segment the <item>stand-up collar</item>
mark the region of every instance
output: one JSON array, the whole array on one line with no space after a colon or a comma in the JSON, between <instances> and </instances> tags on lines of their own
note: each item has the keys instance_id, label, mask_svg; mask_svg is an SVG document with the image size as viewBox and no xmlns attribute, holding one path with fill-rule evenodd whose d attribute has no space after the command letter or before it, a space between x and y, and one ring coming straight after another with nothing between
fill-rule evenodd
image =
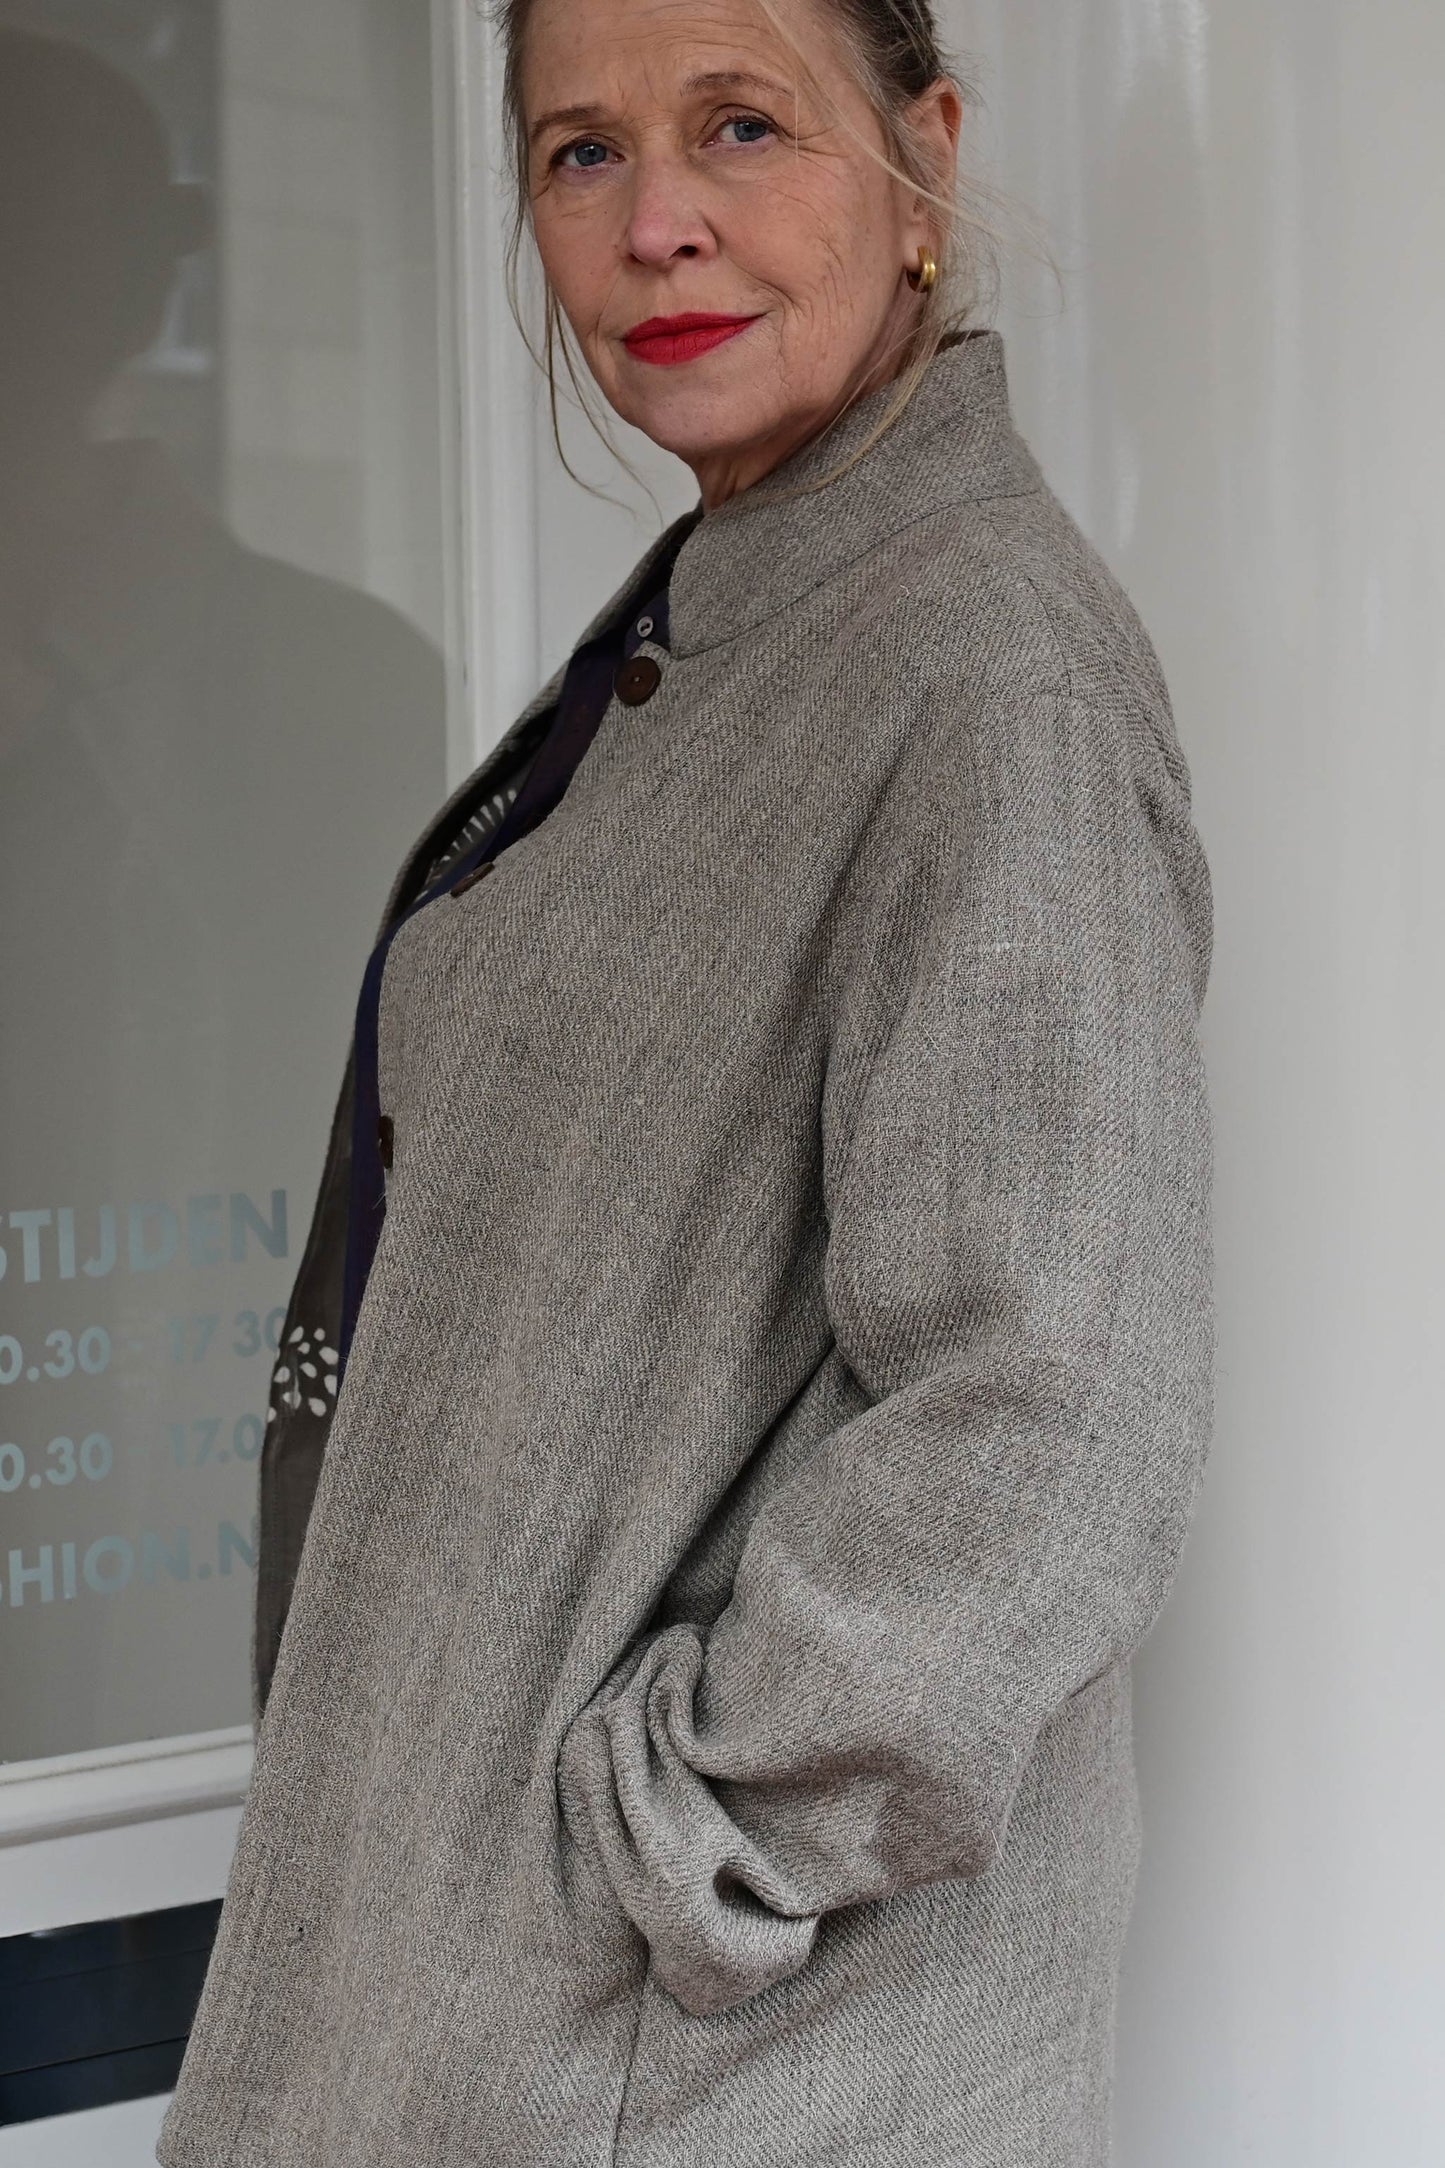
<instances>
[{"instance_id":1,"label":"stand-up collar","mask_svg":"<svg viewBox=\"0 0 1445 2168\"><path fill-rule=\"evenodd\" d=\"M700 517L682 544L671 578L671 646L680 659L747 631L795 602L891 535L955 503L1033 492L1042 484L1039 466L1012 422L1001 334L980 330L944 347L931 362L905 412L848 472L815 493L772 504L771 493L815 482L858 449L886 411L894 386L882 385L759 481Z\"/></svg>"}]
</instances>

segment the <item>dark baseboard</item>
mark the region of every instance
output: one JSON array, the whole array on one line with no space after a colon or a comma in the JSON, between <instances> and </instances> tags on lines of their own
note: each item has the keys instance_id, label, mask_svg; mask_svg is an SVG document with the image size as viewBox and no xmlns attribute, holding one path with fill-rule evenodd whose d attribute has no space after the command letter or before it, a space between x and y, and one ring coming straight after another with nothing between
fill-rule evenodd
<instances>
[{"instance_id":1,"label":"dark baseboard","mask_svg":"<svg viewBox=\"0 0 1445 2168\"><path fill-rule=\"evenodd\" d=\"M173 2090L208 1963L222 1904L213 1901L0 1939L0 2127Z\"/></svg>"}]
</instances>

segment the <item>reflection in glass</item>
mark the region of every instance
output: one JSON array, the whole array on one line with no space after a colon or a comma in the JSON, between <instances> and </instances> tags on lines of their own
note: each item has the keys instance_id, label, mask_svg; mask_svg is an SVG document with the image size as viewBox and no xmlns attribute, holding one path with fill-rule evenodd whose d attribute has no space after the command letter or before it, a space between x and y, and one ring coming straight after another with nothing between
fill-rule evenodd
<instances>
[{"instance_id":1,"label":"reflection in glass","mask_svg":"<svg viewBox=\"0 0 1445 2168\"><path fill-rule=\"evenodd\" d=\"M0 891L0 1118L0 1759L19 1759L245 1722L257 1460L274 1341L315 1188L359 974L395 865L445 788L437 508L436 319L430 233L408 206L432 197L424 9L371 6L308 38L282 5L82 7L73 2L0 21ZM330 1391L324 1357L308 1389Z\"/></svg>"}]
</instances>

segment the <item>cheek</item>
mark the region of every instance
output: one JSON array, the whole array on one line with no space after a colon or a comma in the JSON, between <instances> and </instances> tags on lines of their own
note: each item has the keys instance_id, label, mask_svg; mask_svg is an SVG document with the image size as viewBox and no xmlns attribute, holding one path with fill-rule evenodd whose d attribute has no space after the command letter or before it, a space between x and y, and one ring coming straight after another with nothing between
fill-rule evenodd
<instances>
[{"instance_id":1,"label":"cheek","mask_svg":"<svg viewBox=\"0 0 1445 2168\"><path fill-rule=\"evenodd\" d=\"M567 314L577 320L595 312L612 261L594 206L569 203L545 195L534 204L532 218L535 246L550 283Z\"/></svg>"},{"instance_id":2,"label":"cheek","mask_svg":"<svg viewBox=\"0 0 1445 2168\"><path fill-rule=\"evenodd\" d=\"M840 184L834 174L810 175L804 173L775 187L737 223L735 256L745 267L774 286L800 320L812 325L872 316L892 286L894 273L875 195L867 189Z\"/></svg>"}]
</instances>

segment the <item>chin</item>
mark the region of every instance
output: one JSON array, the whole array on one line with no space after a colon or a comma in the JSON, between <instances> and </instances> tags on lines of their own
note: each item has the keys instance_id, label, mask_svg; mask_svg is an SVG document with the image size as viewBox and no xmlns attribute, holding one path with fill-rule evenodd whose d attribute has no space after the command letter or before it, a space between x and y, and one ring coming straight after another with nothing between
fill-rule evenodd
<instances>
[{"instance_id":1,"label":"chin","mask_svg":"<svg viewBox=\"0 0 1445 2168\"><path fill-rule=\"evenodd\" d=\"M735 398L708 397L699 387L678 386L660 386L648 397L630 400L618 409L622 417L665 450L691 464L704 459L726 458L730 452L741 452L771 435L782 418L769 406Z\"/></svg>"}]
</instances>

